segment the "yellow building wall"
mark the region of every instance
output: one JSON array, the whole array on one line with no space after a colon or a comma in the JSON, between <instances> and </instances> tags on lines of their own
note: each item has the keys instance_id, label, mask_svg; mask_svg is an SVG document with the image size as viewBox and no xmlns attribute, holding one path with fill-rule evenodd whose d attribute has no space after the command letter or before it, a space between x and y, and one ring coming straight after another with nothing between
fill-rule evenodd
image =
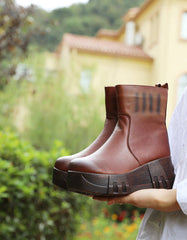
<instances>
[{"instance_id":1,"label":"yellow building wall","mask_svg":"<svg viewBox=\"0 0 187 240\"><path fill-rule=\"evenodd\" d=\"M125 32L126 31L122 32L123 33L119 36L118 41L122 43L125 43Z\"/></svg>"},{"instance_id":2,"label":"yellow building wall","mask_svg":"<svg viewBox=\"0 0 187 240\"><path fill-rule=\"evenodd\" d=\"M137 27L137 31L141 33L143 37L143 47L144 51L154 58L157 52L158 48L158 38L160 35L160 27L161 21L160 23L161 6L163 5L160 3L166 0L156 0L147 8L144 11L135 21Z\"/></svg>"},{"instance_id":3,"label":"yellow building wall","mask_svg":"<svg viewBox=\"0 0 187 240\"><path fill-rule=\"evenodd\" d=\"M169 122L177 102L178 79L183 74L187 73L187 41L180 40L180 32L182 13L187 10L187 0L156 0L151 4L135 19L137 31L141 33L144 39L143 46L144 51L151 56L154 60L153 62L140 59L105 55L82 52L78 52L77 50L70 50L66 46L62 53L60 63L67 80L67 90L71 84L71 89L76 93L80 93L80 75L82 70L88 69L92 72L91 90L100 93L106 85L127 84L153 85L157 83L163 84L167 82L169 85L167 115L167 124ZM125 31L119 37L118 41L124 42Z\"/></svg>"},{"instance_id":4,"label":"yellow building wall","mask_svg":"<svg viewBox=\"0 0 187 240\"><path fill-rule=\"evenodd\" d=\"M122 40L120 39L122 39L124 35L119 35L118 37L104 36L100 36L96 38L103 40L118 42L121 42Z\"/></svg>"},{"instance_id":5,"label":"yellow building wall","mask_svg":"<svg viewBox=\"0 0 187 240\"><path fill-rule=\"evenodd\" d=\"M102 93L105 86L114 86L118 84L124 84L153 85L152 78L152 61L143 60L141 59L124 57L124 58L120 57L116 57L93 54L77 52L76 50L71 53L69 69L65 69L66 73L67 85L71 83L72 91L79 93L80 89L80 79L81 71L88 68L91 72L92 77L91 84L91 91L93 91L98 95ZM79 89L76 87L79 86Z\"/></svg>"},{"instance_id":6,"label":"yellow building wall","mask_svg":"<svg viewBox=\"0 0 187 240\"><path fill-rule=\"evenodd\" d=\"M143 48L154 60L152 72L152 78L154 83L163 83L167 82L169 85L168 98L167 119L167 123L169 123L171 117L174 109L176 105L177 101L178 80L181 75L187 72L187 63L186 59L187 51L187 41L182 41L180 38L180 32L182 13L185 10L187 10L187 0L158 0L153 2L136 20L136 23L145 40L144 43ZM157 31L157 41L153 42L154 31ZM152 20L155 19L155 15L158 17L156 25Z\"/></svg>"},{"instance_id":7,"label":"yellow building wall","mask_svg":"<svg viewBox=\"0 0 187 240\"><path fill-rule=\"evenodd\" d=\"M187 72L187 42L180 39L181 22L182 18L182 12L187 9L187 0L167 0L164 6L163 23L164 27L163 28L163 34L167 29L167 34L165 33L165 42L163 39L163 44L162 48L163 52L162 67L160 70L163 73L160 73L166 80L169 84L170 88L169 92L168 111L168 116L171 116L174 108L177 102L178 82L179 77L183 74Z\"/></svg>"},{"instance_id":8,"label":"yellow building wall","mask_svg":"<svg viewBox=\"0 0 187 240\"><path fill-rule=\"evenodd\" d=\"M112 85L123 84L152 85L151 76L151 62L134 59L126 57L124 58L101 57L95 61L99 61L98 62L95 73L94 72L93 87L96 90L100 88L100 86L105 87L103 86Z\"/></svg>"},{"instance_id":9,"label":"yellow building wall","mask_svg":"<svg viewBox=\"0 0 187 240\"><path fill-rule=\"evenodd\" d=\"M112 41L125 43L123 42L125 42L125 27L123 26L124 27L118 30L119 31L119 35L118 33L117 35L112 37L112 36L103 35L101 36L95 36L99 39Z\"/></svg>"}]
</instances>

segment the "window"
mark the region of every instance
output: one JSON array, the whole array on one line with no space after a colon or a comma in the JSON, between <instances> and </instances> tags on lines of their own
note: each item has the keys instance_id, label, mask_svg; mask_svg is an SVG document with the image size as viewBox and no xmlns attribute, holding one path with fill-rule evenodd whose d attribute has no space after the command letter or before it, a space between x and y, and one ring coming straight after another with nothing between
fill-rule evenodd
<instances>
[{"instance_id":1,"label":"window","mask_svg":"<svg viewBox=\"0 0 187 240\"><path fill-rule=\"evenodd\" d=\"M182 18L181 31L181 38L187 40L187 12L185 12L182 14Z\"/></svg>"},{"instance_id":2,"label":"window","mask_svg":"<svg viewBox=\"0 0 187 240\"><path fill-rule=\"evenodd\" d=\"M178 86L178 91L177 98L179 99L181 96L185 88L186 86L187 88L187 74L182 75L179 79Z\"/></svg>"},{"instance_id":3,"label":"window","mask_svg":"<svg viewBox=\"0 0 187 240\"><path fill-rule=\"evenodd\" d=\"M130 21L126 23L126 31L125 38L125 42L127 46L131 46L134 45L135 31L135 23L132 21Z\"/></svg>"},{"instance_id":4,"label":"window","mask_svg":"<svg viewBox=\"0 0 187 240\"><path fill-rule=\"evenodd\" d=\"M81 71L80 80L80 85L84 93L89 93L91 85L91 76L92 78L91 73L91 71L89 69L85 69Z\"/></svg>"}]
</instances>

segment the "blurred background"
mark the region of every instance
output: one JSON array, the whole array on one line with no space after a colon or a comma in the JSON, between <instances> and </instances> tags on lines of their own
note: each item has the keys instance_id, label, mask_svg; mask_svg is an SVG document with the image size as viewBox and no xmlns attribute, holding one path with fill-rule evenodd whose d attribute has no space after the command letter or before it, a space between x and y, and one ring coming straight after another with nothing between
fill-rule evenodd
<instances>
[{"instance_id":1,"label":"blurred background","mask_svg":"<svg viewBox=\"0 0 187 240\"><path fill-rule=\"evenodd\" d=\"M76 153L88 146L98 135L102 130L105 118L104 86L114 86L118 84L130 84L151 85L169 83L167 115L167 125L169 123L173 110L184 89L187 85L187 0L102 0L52 1L0 0L0 150L0 239L32 240L44 240L53 239L57 240L118 239L135 239L144 211L128 205L119 205L109 206L105 203L100 203L82 195L63 191L52 184L52 171L55 161L58 157Z\"/></svg>"}]
</instances>

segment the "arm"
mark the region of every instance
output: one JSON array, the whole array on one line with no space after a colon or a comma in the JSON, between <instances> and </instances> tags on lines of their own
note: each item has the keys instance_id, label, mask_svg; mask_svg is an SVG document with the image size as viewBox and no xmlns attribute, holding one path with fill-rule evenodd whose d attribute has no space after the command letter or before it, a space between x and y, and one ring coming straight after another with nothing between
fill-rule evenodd
<instances>
[{"instance_id":1,"label":"arm","mask_svg":"<svg viewBox=\"0 0 187 240\"><path fill-rule=\"evenodd\" d=\"M173 211L180 210L180 207L177 201L176 194L176 189L167 190L165 189L143 189L130 194L130 195L126 196L116 197L93 197L93 199L103 201L107 201L109 205L117 203L122 204L129 204L142 208L152 208L159 211L169 212Z\"/></svg>"}]
</instances>

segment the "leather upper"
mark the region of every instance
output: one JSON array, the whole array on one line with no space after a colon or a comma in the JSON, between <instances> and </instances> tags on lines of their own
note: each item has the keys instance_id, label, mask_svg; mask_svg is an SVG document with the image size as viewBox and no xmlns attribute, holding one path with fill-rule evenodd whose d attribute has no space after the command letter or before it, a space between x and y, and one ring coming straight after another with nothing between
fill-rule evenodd
<instances>
[{"instance_id":1,"label":"leather upper","mask_svg":"<svg viewBox=\"0 0 187 240\"><path fill-rule=\"evenodd\" d=\"M102 131L98 137L96 138L94 142L85 149L78 153L68 156L61 157L55 161L55 168L65 171L68 171L68 169L70 161L76 158L84 157L89 155L90 154L91 154L101 147L111 135L116 125L117 121L117 106L116 95L116 91L115 87L105 87L105 103L106 113L106 117L103 130Z\"/></svg>"},{"instance_id":2,"label":"leather upper","mask_svg":"<svg viewBox=\"0 0 187 240\"><path fill-rule=\"evenodd\" d=\"M116 88L118 112L118 121L113 132L106 142L97 151L86 157L72 160L69 165L69 170L74 171L94 173L105 174L124 174L148 162L171 155L170 152L166 127L165 123L167 99L167 87L162 87L158 86L154 87L148 86L126 85L117 85Z\"/></svg>"}]
</instances>

